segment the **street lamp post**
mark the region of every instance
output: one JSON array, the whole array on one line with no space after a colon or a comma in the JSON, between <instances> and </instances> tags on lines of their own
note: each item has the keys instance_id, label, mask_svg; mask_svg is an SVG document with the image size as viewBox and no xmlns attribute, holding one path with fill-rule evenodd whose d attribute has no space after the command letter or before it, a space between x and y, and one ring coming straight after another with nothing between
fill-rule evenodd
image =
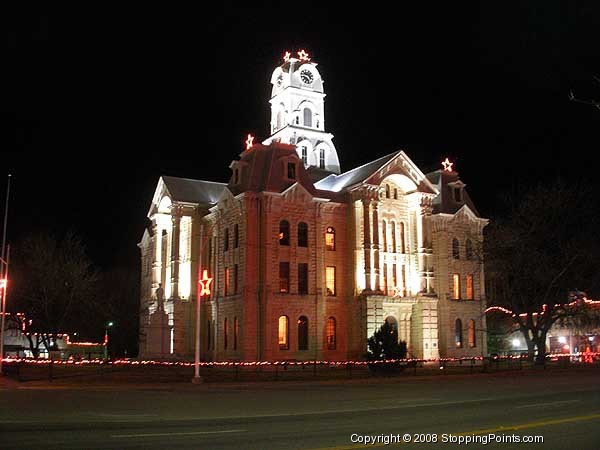
<instances>
[{"instance_id":1,"label":"street lamp post","mask_svg":"<svg viewBox=\"0 0 600 450\"><path fill-rule=\"evenodd\" d=\"M107 362L108 358L108 353L109 335L108 333L109 329L115 324L111 321L106 324L105 328L104 347L104 358Z\"/></svg>"}]
</instances>

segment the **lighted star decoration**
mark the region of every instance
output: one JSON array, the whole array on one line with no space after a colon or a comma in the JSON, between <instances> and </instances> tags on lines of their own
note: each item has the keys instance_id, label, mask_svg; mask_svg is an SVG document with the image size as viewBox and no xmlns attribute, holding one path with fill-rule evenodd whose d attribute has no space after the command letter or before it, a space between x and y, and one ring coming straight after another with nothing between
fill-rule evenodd
<instances>
[{"instance_id":1,"label":"lighted star decoration","mask_svg":"<svg viewBox=\"0 0 600 450\"><path fill-rule=\"evenodd\" d=\"M452 167L454 163L450 162L448 158L446 158L445 161L442 162L442 164L444 168L443 170L446 171L451 172L453 171Z\"/></svg>"},{"instance_id":2,"label":"lighted star decoration","mask_svg":"<svg viewBox=\"0 0 600 450\"><path fill-rule=\"evenodd\" d=\"M310 61L309 54L302 49L302 50L298 52L299 59L305 61Z\"/></svg>"},{"instance_id":3,"label":"lighted star decoration","mask_svg":"<svg viewBox=\"0 0 600 450\"><path fill-rule=\"evenodd\" d=\"M284 60L284 62L288 62L290 58L291 54L289 51L286 51L283 58Z\"/></svg>"},{"instance_id":4,"label":"lighted star decoration","mask_svg":"<svg viewBox=\"0 0 600 450\"><path fill-rule=\"evenodd\" d=\"M210 285L213 279L214 278L208 277L208 270L204 268L202 277L199 281L200 286L201 284L201 289L200 296L209 295L211 294Z\"/></svg>"},{"instance_id":5,"label":"lighted star decoration","mask_svg":"<svg viewBox=\"0 0 600 450\"><path fill-rule=\"evenodd\" d=\"M253 146L253 142L254 138L251 134L248 134L247 137L246 142L245 140L246 148L247 150L251 148Z\"/></svg>"}]
</instances>

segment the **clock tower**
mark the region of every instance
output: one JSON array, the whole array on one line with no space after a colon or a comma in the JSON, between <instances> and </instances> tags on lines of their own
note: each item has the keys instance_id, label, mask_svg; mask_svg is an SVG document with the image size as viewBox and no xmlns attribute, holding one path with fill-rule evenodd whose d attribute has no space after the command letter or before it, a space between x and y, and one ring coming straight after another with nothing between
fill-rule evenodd
<instances>
[{"instance_id":1,"label":"clock tower","mask_svg":"<svg viewBox=\"0 0 600 450\"><path fill-rule=\"evenodd\" d=\"M319 179L330 173L340 174L339 158L332 140L334 135L325 131L324 100L323 80L317 68L317 64L311 61L308 54L303 50L297 53L299 58L291 57L289 52L285 54L283 64L276 68L271 76L272 96L270 100L271 108L270 137L263 142L266 146L274 141L278 141L296 145L298 155L315 178Z\"/></svg>"}]
</instances>

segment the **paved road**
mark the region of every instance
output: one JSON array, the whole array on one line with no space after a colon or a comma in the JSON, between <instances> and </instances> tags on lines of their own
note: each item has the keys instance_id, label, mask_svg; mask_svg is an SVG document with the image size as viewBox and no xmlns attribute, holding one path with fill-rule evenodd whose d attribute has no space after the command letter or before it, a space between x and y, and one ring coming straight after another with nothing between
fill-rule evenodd
<instances>
[{"instance_id":1,"label":"paved road","mask_svg":"<svg viewBox=\"0 0 600 450\"><path fill-rule=\"evenodd\" d=\"M284 382L243 384L169 385L126 386L30 385L0 389L0 446L1 450L16 449L302 449L385 447L383 438L395 439L404 435L429 434L424 440L437 438L438 443L413 443L396 445L402 448L445 448L560 449L597 450L600 446L600 370L590 369L582 371L525 372L512 374L477 374L471 375L357 380L330 382ZM543 436L543 444L517 443L481 443L491 434L504 439L528 436ZM454 439L480 439L471 445L442 444L451 434ZM360 436L381 437L374 447L354 442Z\"/></svg>"}]
</instances>

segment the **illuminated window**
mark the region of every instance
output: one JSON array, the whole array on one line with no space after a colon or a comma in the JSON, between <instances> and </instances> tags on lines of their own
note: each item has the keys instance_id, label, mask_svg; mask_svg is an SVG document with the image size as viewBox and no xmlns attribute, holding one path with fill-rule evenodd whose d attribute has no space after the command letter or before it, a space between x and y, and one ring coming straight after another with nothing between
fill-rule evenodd
<instances>
[{"instance_id":1,"label":"illuminated window","mask_svg":"<svg viewBox=\"0 0 600 450\"><path fill-rule=\"evenodd\" d=\"M459 243L458 239L454 238L452 242L452 250L453 258L455 259L459 259L460 257L459 247Z\"/></svg>"},{"instance_id":2,"label":"illuminated window","mask_svg":"<svg viewBox=\"0 0 600 450\"><path fill-rule=\"evenodd\" d=\"M336 268L333 266L327 266L326 269L326 291L328 296L335 296L336 294Z\"/></svg>"},{"instance_id":3,"label":"illuminated window","mask_svg":"<svg viewBox=\"0 0 600 450\"><path fill-rule=\"evenodd\" d=\"M239 246L239 228L238 224L235 224L234 227L234 248L238 248Z\"/></svg>"},{"instance_id":4,"label":"illuminated window","mask_svg":"<svg viewBox=\"0 0 600 450\"><path fill-rule=\"evenodd\" d=\"M312 127L312 111L308 108L304 108L303 112L304 126L311 127Z\"/></svg>"},{"instance_id":5,"label":"illuminated window","mask_svg":"<svg viewBox=\"0 0 600 450\"><path fill-rule=\"evenodd\" d=\"M390 198L390 186L386 184L385 189L386 195L385 193L386 197L386 198Z\"/></svg>"},{"instance_id":6,"label":"illuminated window","mask_svg":"<svg viewBox=\"0 0 600 450\"><path fill-rule=\"evenodd\" d=\"M289 276L290 272L290 262L279 262L279 292L284 293L289 293L289 286L290 278Z\"/></svg>"},{"instance_id":7,"label":"illuminated window","mask_svg":"<svg viewBox=\"0 0 600 450\"><path fill-rule=\"evenodd\" d=\"M298 263L298 294L303 295L308 294L308 263Z\"/></svg>"},{"instance_id":8,"label":"illuminated window","mask_svg":"<svg viewBox=\"0 0 600 450\"><path fill-rule=\"evenodd\" d=\"M223 345L225 350L227 349L228 345L228 323L227 318L224 319L223 332Z\"/></svg>"},{"instance_id":9,"label":"illuminated window","mask_svg":"<svg viewBox=\"0 0 600 450\"><path fill-rule=\"evenodd\" d=\"M287 316L280 316L278 320L278 341L280 350L285 350L289 349L289 321Z\"/></svg>"},{"instance_id":10,"label":"illuminated window","mask_svg":"<svg viewBox=\"0 0 600 450\"><path fill-rule=\"evenodd\" d=\"M465 247L466 259L469 260L473 259L473 254L472 243L470 239L467 239L465 245Z\"/></svg>"},{"instance_id":11,"label":"illuminated window","mask_svg":"<svg viewBox=\"0 0 600 450\"><path fill-rule=\"evenodd\" d=\"M296 178L296 164L294 163L289 162L287 165L287 177L290 179L295 180Z\"/></svg>"},{"instance_id":12,"label":"illuminated window","mask_svg":"<svg viewBox=\"0 0 600 450\"><path fill-rule=\"evenodd\" d=\"M326 328L326 341L328 350L336 350L336 319L333 317L329 317L327 321Z\"/></svg>"},{"instance_id":13,"label":"illuminated window","mask_svg":"<svg viewBox=\"0 0 600 450\"><path fill-rule=\"evenodd\" d=\"M228 251L229 249L229 228L225 228L224 232L223 241L223 247L224 251Z\"/></svg>"},{"instance_id":14,"label":"illuminated window","mask_svg":"<svg viewBox=\"0 0 600 450\"><path fill-rule=\"evenodd\" d=\"M299 222L297 231L298 235L298 247L308 247L308 225L304 222Z\"/></svg>"},{"instance_id":15,"label":"illuminated window","mask_svg":"<svg viewBox=\"0 0 600 450\"><path fill-rule=\"evenodd\" d=\"M233 294L237 294L238 292L238 264L235 264L234 266L233 277Z\"/></svg>"},{"instance_id":16,"label":"illuminated window","mask_svg":"<svg viewBox=\"0 0 600 450\"><path fill-rule=\"evenodd\" d=\"M468 321L468 344L470 348L472 348L476 347L475 321L472 319Z\"/></svg>"},{"instance_id":17,"label":"illuminated window","mask_svg":"<svg viewBox=\"0 0 600 450\"><path fill-rule=\"evenodd\" d=\"M460 319L456 319L455 324L455 344L456 348L462 348L463 345L462 340L462 323Z\"/></svg>"},{"instance_id":18,"label":"illuminated window","mask_svg":"<svg viewBox=\"0 0 600 450\"><path fill-rule=\"evenodd\" d=\"M308 350L308 320L306 316L301 316L298 320L298 350Z\"/></svg>"},{"instance_id":19,"label":"illuminated window","mask_svg":"<svg viewBox=\"0 0 600 450\"><path fill-rule=\"evenodd\" d=\"M326 231L325 238L326 249L329 250L334 251L336 250L335 235L335 229L332 227L328 227Z\"/></svg>"},{"instance_id":20,"label":"illuminated window","mask_svg":"<svg viewBox=\"0 0 600 450\"><path fill-rule=\"evenodd\" d=\"M231 294L231 272L229 267L224 268L225 282L225 296L227 296Z\"/></svg>"},{"instance_id":21,"label":"illuminated window","mask_svg":"<svg viewBox=\"0 0 600 450\"><path fill-rule=\"evenodd\" d=\"M393 221L390 222L391 232L391 243L392 249L390 250L394 253L398 252L397 251L396 231L396 223Z\"/></svg>"},{"instance_id":22,"label":"illuminated window","mask_svg":"<svg viewBox=\"0 0 600 450\"><path fill-rule=\"evenodd\" d=\"M466 299L469 300L473 300L474 298L473 283L473 275L467 275L466 278Z\"/></svg>"},{"instance_id":23,"label":"illuminated window","mask_svg":"<svg viewBox=\"0 0 600 450\"><path fill-rule=\"evenodd\" d=\"M453 273L453 298L456 299L460 299L460 275L455 273L454 275Z\"/></svg>"},{"instance_id":24,"label":"illuminated window","mask_svg":"<svg viewBox=\"0 0 600 450\"><path fill-rule=\"evenodd\" d=\"M324 169L325 169L325 149L321 148L319 151L319 168Z\"/></svg>"},{"instance_id":25,"label":"illuminated window","mask_svg":"<svg viewBox=\"0 0 600 450\"><path fill-rule=\"evenodd\" d=\"M307 164L307 146L302 146L301 149L301 157L304 165L306 166Z\"/></svg>"},{"instance_id":26,"label":"illuminated window","mask_svg":"<svg viewBox=\"0 0 600 450\"><path fill-rule=\"evenodd\" d=\"M405 226L403 222L400 222L400 237L401 253L406 253L406 247L405 230Z\"/></svg>"},{"instance_id":27,"label":"illuminated window","mask_svg":"<svg viewBox=\"0 0 600 450\"><path fill-rule=\"evenodd\" d=\"M239 329L239 325L237 317L234 317L233 330L233 349L236 350L237 350L238 338Z\"/></svg>"},{"instance_id":28,"label":"illuminated window","mask_svg":"<svg viewBox=\"0 0 600 450\"><path fill-rule=\"evenodd\" d=\"M279 230L279 241L280 245L284 245L289 246L290 240L290 226L288 221L284 220L283 219L280 223Z\"/></svg>"}]
</instances>

